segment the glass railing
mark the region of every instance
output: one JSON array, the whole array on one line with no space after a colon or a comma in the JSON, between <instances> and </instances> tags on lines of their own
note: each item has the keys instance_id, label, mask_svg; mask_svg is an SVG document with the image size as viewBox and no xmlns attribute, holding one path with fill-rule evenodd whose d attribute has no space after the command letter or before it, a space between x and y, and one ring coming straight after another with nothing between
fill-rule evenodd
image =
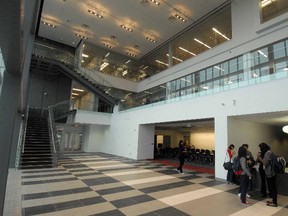
<instances>
[{"instance_id":1,"label":"glass railing","mask_svg":"<svg viewBox=\"0 0 288 216\"><path fill-rule=\"evenodd\" d=\"M288 78L288 40L284 40L274 44L270 44L266 46L225 61L208 67L171 81L136 94L131 94L121 101L119 108L120 111L142 106L150 106L184 100L225 91L242 87L249 86L278 79Z\"/></svg>"},{"instance_id":2,"label":"glass railing","mask_svg":"<svg viewBox=\"0 0 288 216\"><path fill-rule=\"evenodd\" d=\"M96 73L96 71L78 67L78 63L79 59L75 58L75 56L67 51L59 49L58 48L39 43L35 42L37 43L34 43L34 47L33 54L37 56L37 57L51 59L51 60L55 60L64 64L73 69L77 75L83 76L84 77L88 80L94 84L100 85L104 87L105 88L112 88L113 86L112 84L108 82Z\"/></svg>"}]
</instances>

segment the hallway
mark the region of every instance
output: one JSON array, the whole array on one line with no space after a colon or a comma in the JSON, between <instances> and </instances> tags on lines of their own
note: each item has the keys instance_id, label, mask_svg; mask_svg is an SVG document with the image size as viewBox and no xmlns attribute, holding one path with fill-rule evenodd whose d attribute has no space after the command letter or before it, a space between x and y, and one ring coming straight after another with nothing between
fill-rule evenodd
<instances>
[{"instance_id":1,"label":"hallway","mask_svg":"<svg viewBox=\"0 0 288 216\"><path fill-rule=\"evenodd\" d=\"M81 216L88 215L150 215L176 216L184 215L203 216L254 215L270 215L281 216L288 215L288 197L279 195L279 204L277 208L265 206L266 199L261 198L257 191L253 191L249 200L252 204L248 207L241 204L237 193L238 185L229 185L224 182L215 180L213 175L188 169L184 169L185 174L179 174L173 166L159 163L159 161L137 161L116 156L99 153L76 153L63 155L58 168L35 170L9 170L4 216L21 215L25 216L34 215L77 215Z\"/></svg>"}]
</instances>

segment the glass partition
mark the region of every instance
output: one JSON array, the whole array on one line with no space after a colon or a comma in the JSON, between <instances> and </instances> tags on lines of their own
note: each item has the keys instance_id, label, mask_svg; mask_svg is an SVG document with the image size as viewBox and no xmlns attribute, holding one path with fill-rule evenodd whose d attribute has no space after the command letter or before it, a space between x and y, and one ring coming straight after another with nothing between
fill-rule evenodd
<instances>
[{"instance_id":1,"label":"glass partition","mask_svg":"<svg viewBox=\"0 0 288 216\"><path fill-rule=\"evenodd\" d=\"M139 59L135 56L126 56L118 54L113 51L113 46L109 47L100 47L87 43L86 42L83 51L82 62L81 67L99 71L103 73L137 82L139 82L163 71L169 68L195 56L231 39L232 38L231 11L230 5L228 5L223 8L195 22L179 35L175 35L171 40L161 42L157 48ZM111 38L111 40L115 40L117 38Z\"/></svg>"},{"instance_id":2,"label":"glass partition","mask_svg":"<svg viewBox=\"0 0 288 216\"><path fill-rule=\"evenodd\" d=\"M288 1L286 0L260 0L259 3L260 10L261 14L261 19L262 23L266 22L270 20L287 12L288 12Z\"/></svg>"},{"instance_id":3,"label":"glass partition","mask_svg":"<svg viewBox=\"0 0 288 216\"><path fill-rule=\"evenodd\" d=\"M219 92L254 84L265 82L272 80L288 77L288 41L286 38L285 40L274 43L249 52L228 60L216 64L171 81L140 93L130 96L130 103L126 103L126 101L122 99L120 106L120 110L144 105L149 105L145 102L149 97L149 104L155 105L159 102L166 103L172 101L176 101Z\"/></svg>"}]
</instances>

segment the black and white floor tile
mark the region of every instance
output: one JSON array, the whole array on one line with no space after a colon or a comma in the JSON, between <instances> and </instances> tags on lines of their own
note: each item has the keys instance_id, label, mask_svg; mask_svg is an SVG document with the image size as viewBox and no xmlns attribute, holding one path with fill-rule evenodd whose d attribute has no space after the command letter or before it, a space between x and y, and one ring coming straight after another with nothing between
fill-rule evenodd
<instances>
[{"instance_id":1,"label":"black and white floor tile","mask_svg":"<svg viewBox=\"0 0 288 216\"><path fill-rule=\"evenodd\" d=\"M14 190L16 198L15 205L6 205L5 211L7 215L19 215L28 216L32 215L59 216L75 216L102 215L112 216L116 215L175 216L189 215L198 216L232 216L267 215L288 216L288 197L279 195L279 206L275 208L265 206L266 199L261 199L258 191L252 191L250 201L252 205L243 207L237 195L238 185L229 185L224 182L215 180L214 175L186 170L184 175L178 173L174 167L148 161L136 161L129 159L101 153L75 153L73 154L65 154L59 162L58 168L31 170L16 170L8 174L15 176L7 183L12 184L16 180L15 187L7 186L7 195L9 190ZM17 203L17 193L21 193Z\"/></svg>"}]
</instances>

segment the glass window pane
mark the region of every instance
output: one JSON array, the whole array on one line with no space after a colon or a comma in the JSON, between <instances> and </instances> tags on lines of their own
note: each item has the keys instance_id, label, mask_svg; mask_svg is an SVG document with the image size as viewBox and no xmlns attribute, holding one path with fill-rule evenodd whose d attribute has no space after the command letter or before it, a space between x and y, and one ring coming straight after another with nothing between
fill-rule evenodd
<instances>
[{"instance_id":1,"label":"glass window pane","mask_svg":"<svg viewBox=\"0 0 288 216\"><path fill-rule=\"evenodd\" d=\"M233 59L229 61L229 67L230 65L229 73L232 73L237 71L237 58L235 59Z\"/></svg>"},{"instance_id":2,"label":"glass window pane","mask_svg":"<svg viewBox=\"0 0 288 216\"><path fill-rule=\"evenodd\" d=\"M213 78L212 68L207 68L209 69L206 69L207 80L209 80Z\"/></svg>"},{"instance_id":3,"label":"glass window pane","mask_svg":"<svg viewBox=\"0 0 288 216\"><path fill-rule=\"evenodd\" d=\"M200 72L200 82L206 81L206 77L205 70L201 71Z\"/></svg>"},{"instance_id":4,"label":"glass window pane","mask_svg":"<svg viewBox=\"0 0 288 216\"><path fill-rule=\"evenodd\" d=\"M284 57L285 57L285 46L284 42L281 42L273 45L273 49L274 59L278 59Z\"/></svg>"}]
</instances>

